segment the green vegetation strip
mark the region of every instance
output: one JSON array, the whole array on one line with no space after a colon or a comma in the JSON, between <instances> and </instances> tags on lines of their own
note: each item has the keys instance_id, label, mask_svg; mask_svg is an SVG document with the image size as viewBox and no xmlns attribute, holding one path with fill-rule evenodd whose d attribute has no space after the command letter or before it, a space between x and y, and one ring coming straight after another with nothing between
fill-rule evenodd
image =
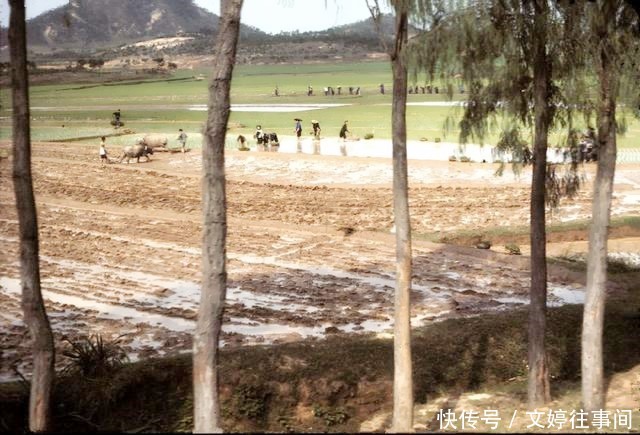
<instances>
[{"instance_id":1,"label":"green vegetation strip","mask_svg":"<svg viewBox=\"0 0 640 435\"><path fill-rule=\"evenodd\" d=\"M97 139L103 137L115 137L124 136L128 135L135 134L135 131L127 130L128 131L106 134L102 134L86 136L77 137L73 137L61 139L46 139L41 141L48 142L72 142L93 139Z\"/></svg>"},{"instance_id":2,"label":"green vegetation strip","mask_svg":"<svg viewBox=\"0 0 640 435\"><path fill-rule=\"evenodd\" d=\"M88 89L97 87L108 86L120 86L135 85L152 83L163 82L190 81L200 81L194 78L185 77L181 78L160 79L156 80L145 80L129 81L111 82L88 85L76 87L56 89L56 91L60 91L79 90Z\"/></svg>"},{"instance_id":3,"label":"green vegetation strip","mask_svg":"<svg viewBox=\"0 0 640 435\"><path fill-rule=\"evenodd\" d=\"M461 240L468 240L476 237L480 237L491 240L493 238L501 239L529 237L529 226L516 226L514 227L502 227L486 228L481 231L475 230L450 232L444 235L441 233L414 233L415 237L419 239L434 242L455 244ZM588 231L591 220L576 220L572 221L547 225L547 234L558 233L575 230L576 231ZM640 216L628 215L630 216L620 216L611 218L610 228L630 227L640 231Z\"/></svg>"},{"instance_id":4,"label":"green vegetation strip","mask_svg":"<svg viewBox=\"0 0 640 435\"><path fill-rule=\"evenodd\" d=\"M388 62L362 62L358 63L265 65L242 65L235 68L231 92L232 103L272 105L287 104L318 104L335 103L349 105L302 112L231 112L232 133L251 137L257 124L282 135L293 134L293 117L302 117L305 137L310 130L310 119L319 119L324 136L337 136L344 120L350 120L350 130L357 136L373 135L377 139L391 139L391 88L384 96L379 93L379 84L384 83L391 87L391 70ZM187 133L197 133L206 119L206 112L187 110L191 105L207 105L209 70L174 70L171 77L152 77L148 79L127 76L126 80L115 81L110 77L99 83L101 72L95 72L90 84L80 85L70 82L32 86L30 106L44 108L33 113L32 133L37 134L50 121L60 123L82 122L84 126L97 128L110 120L111 113L117 108L123 109L123 122L135 126L136 131L173 132L176 123L194 123ZM413 105L417 103L448 102L446 94L408 94L407 123L407 136L409 140L427 139L457 142L459 134L458 122L462 113L460 107ZM626 134L618 134L618 145L620 149L638 150L640 123L629 110L627 114ZM0 120L0 139L9 138L11 129L9 109L12 105L8 93L0 93L0 115L7 116L6 120ZM551 148L562 145L562 131L552 131L549 141ZM324 96L323 88L342 86L342 95ZM491 147L497 140L497 131L491 131L484 144ZM349 86L361 88L361 95L348 95ZM453 100L465 100L466 94L455 93ZM586 129L586 122L578 122L575 128ZM308 85L313 87L314 95L306 96ZM417 77L414 84L424 84L424 77ZM200 74L205 74L203 81L193 78ZM277 85L280 96L273 96ZM530 132L525 132L526 139L531 140ZM45 132L38 137L51 137ZM86 82L89 71L82 76ZM109 110L95 108L114 108Z\"/></svg>"}]
</instances>

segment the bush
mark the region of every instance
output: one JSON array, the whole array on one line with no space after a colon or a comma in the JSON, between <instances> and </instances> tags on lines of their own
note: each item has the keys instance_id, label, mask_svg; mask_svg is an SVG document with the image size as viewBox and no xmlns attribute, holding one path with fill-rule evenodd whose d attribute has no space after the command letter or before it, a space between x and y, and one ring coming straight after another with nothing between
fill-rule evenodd
<instances>
[{"instance_id":1,"label":"bush","mask_svg":"<svg viewBox=\"0 0 640 435\"><path fill-rule=\"evenodd\" d=\"M434 139L434 142L438 143L441 142L441 138L437 137Z\"/></svg>"},{"instance_id":2,"label":"bush","mask_svg":"<svg viewBox=\"0 0 640 435\"><path fill-rule=\"evenodd\" d=\"M453 156L450 156L448 160L451 162L453 162L457 161L457 160L456 156L452 155Z\"/></svg>"},{"instance_id":3,"label":"bush","mask_svg":"<svg viewBox=\"0 0 640 435\"><path fill-rule=\"evenodd\" d=\"M460 158L460 162L470 162L472 161L469 157L465 156L461 156Z\"/></svg>"},{"instance_id":4,"label":"bush","mask_svg":"<svg viewBox=\"0 0 640 435\"><path fill-rule=\"evenodd\" d=\"M263 419L267 413L267 403L271 394L265 387L255 384L242 384L235 388L231 401L231 407L235 413L239 415L255 421Z\"/></svg>"},{"instance_id":5,"label":"bush","mask_svg":"<svg viewBox=\"0 0 640 435\"><path fill-rule=\"evenodd\" d=\"M112 372L128 361L128 358L124 350L119 344L122 335L113 340L105 342L101 335L90 335L92 336L79 338L77 341L72 341L67 338L63 339L70 345L70 349L63 350L62 354L71 359L70 363L63 369L64 372L79 373L87 377L95 377L104 375Z\"/></svg>"},{"instance_id":6,"label":"bush","mask_svg":"<svg viewBox=\"0 0 640 435\"><path fill-rule=\"evenodd\" d=\"M319 418L323 420L326 426L330 427L336 425L345 423L349 418L348 413L342 408L332 408L314 405L313 410L314 416Z\"/></svg>"},{"instance_id":7,"label":"bush","mask_svg":"<svg viewBox=\"0 0 640 435\"><path fill-rule=\"evenodd\" d=\"M510 243L506 245L505 246L505 250L511 255L521 255L521 251L519 245L514 243Z\"/></svg>"},{"instance_id":8,"label":"bush","mask_svg":"<svg viewBox=\"0 0 640 435\"><path fill-rule=\"evenodd\" d=\"M373 133L366 133L364 136L365 141L366 140L371 139L375 136L374 135Z\"/></svg>"}]
</instances>

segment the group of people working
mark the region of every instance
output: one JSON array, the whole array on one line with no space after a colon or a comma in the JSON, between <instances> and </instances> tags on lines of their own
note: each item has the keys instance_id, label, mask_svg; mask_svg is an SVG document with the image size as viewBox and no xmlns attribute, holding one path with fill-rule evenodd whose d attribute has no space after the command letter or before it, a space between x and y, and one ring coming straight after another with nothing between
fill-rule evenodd
<instances>
[{"instance_id":1,"label":"group of people working","mask_svg":"<svg viewBox=\"0 0 640 435\"><path fill-rule=\"evenodd\" d=\"M272 132L266 132L263 130L261 125L257 125L253 138L255 139L259 149L261 148L265 151L276 151L279 147L279 140L276 133ZM300 142L303 132L302 119L298 118L294 118L295 123L294 128L294 133L298 141L298 146L300 146ZM321 138L321 129L319 121L314 119L315 120L311 120L312 131L311 133L316 141ZM248 150L247 141L245 135L239 135L237 138L238 149L243 150ZM339 133L339 137L345 141L350 133L348 129L348 121L345 121Z\"/></svg>"},{"instance_id":2,"label":"group of people working","mask_svg":"<svg viewBox=\"0 0 640 435\"><path fill-rule=\"evenodd\" d=\"M320 139L321 129L319 121L315 120L311 120L312 128L312 133L315 139ZM302 126L302 120L299 118L294 118L295 124L294 131L297 138L301 138L303 129ZM346 139L348 134L350 133L348 129L348 121L345 120L343 125L339 133L339 138Z\"/></svg>"}]
</instances>

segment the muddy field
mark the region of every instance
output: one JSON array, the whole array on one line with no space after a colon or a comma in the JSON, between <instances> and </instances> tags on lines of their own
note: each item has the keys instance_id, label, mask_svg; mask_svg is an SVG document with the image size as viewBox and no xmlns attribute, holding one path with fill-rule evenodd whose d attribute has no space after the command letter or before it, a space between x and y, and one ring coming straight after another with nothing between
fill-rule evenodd
<instances>
[{"instance_id":1,"label":"muddy field","mask_svg":"<svg viewBox=\"0 0 640 435\"><path fill-rule=\"evenodd\" d=\"M388 333L391 323L394 282L394 247L390 161L386 159L247 152L229 152L227 158L229 235L227 252L229 278L223 338L226 346L319 338L332 333ZM63 349L63 338L99 333L111 337L119 336L132 359L189 351L199 295L201 227L200 153L156 154L150 163L99 165L96 144L35 143L33 161L40 230L42 287L59 349ZM528 258L502 254L500 245L489 251L414 241L413 324L418 325L441 318L468 315L520 306L525 303L528 284ZM530 172L496 178L494 165L420 161L410 163L410 200L414 232L447 235L453 231L527 225ZM9 159L0 162L0 380L15 377L15 368L28 373L26 331L20 319L17 224ZM613 215L640 213L640 165L620 165L617 174ZM552 266L550 276L550 304L580 303L584 284L581 275ZM577 199L564 204L551 218L554 223L589 217L591 187L595 166L585 168L586 186Z\"/></svg>"}]
</instances>

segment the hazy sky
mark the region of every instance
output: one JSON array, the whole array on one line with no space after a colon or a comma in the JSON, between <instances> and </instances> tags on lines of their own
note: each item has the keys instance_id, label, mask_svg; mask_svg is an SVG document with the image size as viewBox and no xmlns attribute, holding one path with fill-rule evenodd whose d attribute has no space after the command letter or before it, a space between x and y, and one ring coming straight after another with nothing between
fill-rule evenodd
<instances>
[{"instance_id":1,"label":"hazy sky","mask_svg":"<svg viewBox=\"0 0 640 435\"><path fill-rule=\"evenodd\" d=\"M245 0L242 11L242 23L256 27L268 33L278 33L282 31L299 31L322 30L335 26L363 20L370 16L364 0ZM26 0L26 11L28 19L65 4L68 0ZM196 4L219 15L219 0L195 0ZM9 16L8 0L0 0L0 20L3 26L8 26Z\"/></svg>"}]
</instances>

